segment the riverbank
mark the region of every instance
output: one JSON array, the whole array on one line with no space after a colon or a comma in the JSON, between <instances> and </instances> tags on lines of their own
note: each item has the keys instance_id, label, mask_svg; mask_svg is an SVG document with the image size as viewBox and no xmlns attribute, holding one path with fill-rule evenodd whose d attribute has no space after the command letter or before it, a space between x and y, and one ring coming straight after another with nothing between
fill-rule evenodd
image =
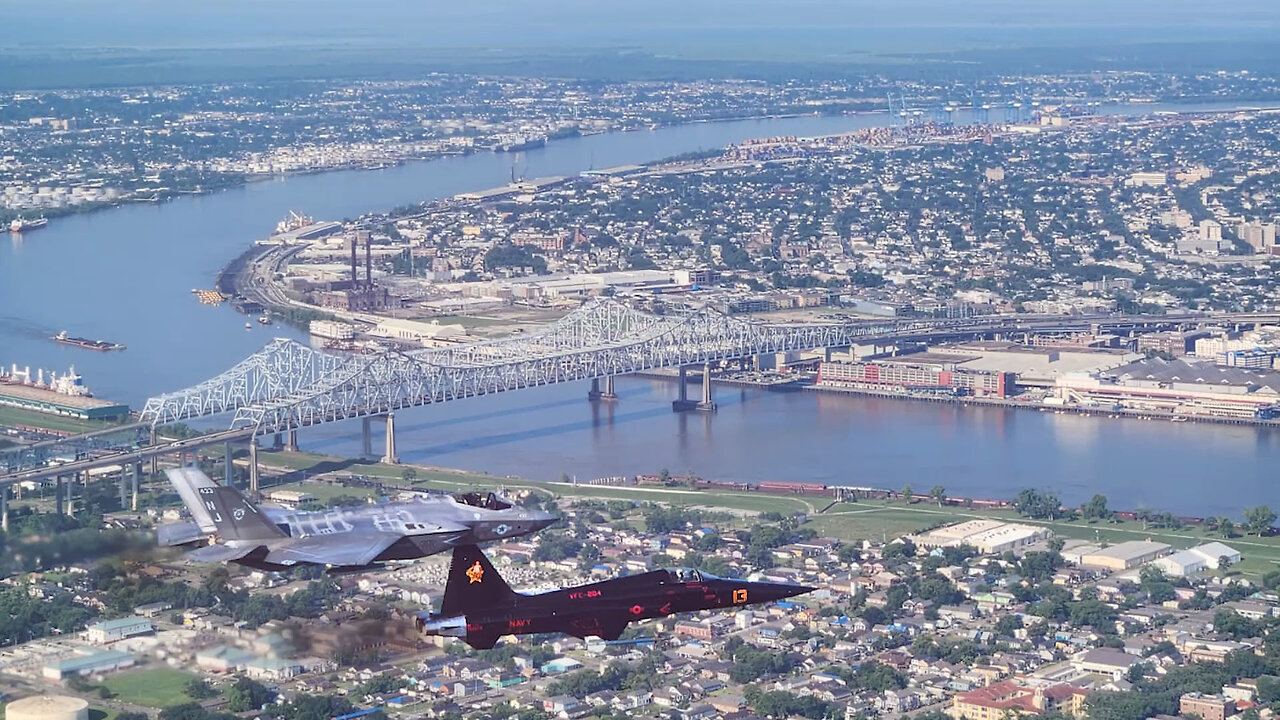
<instances>
[{"instance_id":1,"label":"riverbank","mask_svg":"<svg viewBox=\"0 0 1280 720\"><path fill-rule=\"evenodd\" d=\"M1239 418L1184 414L1146 410L1141 411L1119 408L1099 408L1071 405L1047 405L1019 400L1015 398L998 398L886 391L861 388L834 387L807 384L801 386L804 390L923 402L975 407L994 407L1059 414L1066 414L1117 419L1121 418L1137 420L1160 420L1168 422L1190 422L1207 424L1243 426L1271 429L1280 428L1280 420L1266 420L1254 418Z\"/></svg>"}]
</instances>

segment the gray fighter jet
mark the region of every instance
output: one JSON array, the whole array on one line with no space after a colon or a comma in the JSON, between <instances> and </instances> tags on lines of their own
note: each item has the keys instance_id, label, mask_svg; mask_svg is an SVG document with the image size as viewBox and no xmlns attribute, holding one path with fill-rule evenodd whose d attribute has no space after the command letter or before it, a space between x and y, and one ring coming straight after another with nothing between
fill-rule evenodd
<instances>
[{"instance_id":1,"label":"gray fighter jet","mask_svg":"<svg viewBox=\"0 0 1280 720\"><path fill-rule=\"evenodd\" d=\"M385 561L416 559L466 545L527 535L553 524L558 519L549 514L520 508L492 493L424 496L413 500L301 513L283 508L255 505L235 488L218 485L198 469L186 467L165 471L192 516L193 522L167 524L158 528L159 543L168 546L209 543L187 554L188 559L205 562L232 562L256 569L278 571L301 565L323 565L331 572L352 572L377 568Z\"/></svg>"}]
</instances>

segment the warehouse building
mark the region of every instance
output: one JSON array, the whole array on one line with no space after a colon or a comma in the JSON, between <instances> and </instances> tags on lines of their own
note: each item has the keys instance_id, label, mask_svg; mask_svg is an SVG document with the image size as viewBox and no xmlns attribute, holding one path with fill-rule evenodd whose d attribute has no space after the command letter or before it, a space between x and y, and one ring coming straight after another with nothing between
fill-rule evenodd
<instances>
[{"instance_id":1,"label":"warehouse building","mask_svg":"<svg viewBox=\"0 0 1280 720\"><path fill-rule=\"evenodd\" d=\"M106 644L134 636L148 634L154 631L152 623L149 619L135 616L112 620L103 621L87 627L87 639L96 644Z\"/></svg>"},{"instance_id":2,"label":"warehouse building","mask_svg":"<svg viewBox=\"0 0 1280 720\"><path fill-rule=\"evenodd\" d=\"M98 650L90 648L82 648L72 657L48 663L42 669L43 679L60 683L72 676L91 676L104 674L133 666L135 662L134 656L126 652L115 650Z\"/></svg>"},{"instance_id":3,"label":"warehouse building","mask_svg":"<svg viewBox=\"0 0 1280 720\"><path fill-rule=\"evenodd\" d=\"M1079 564L1086 566L1101 568L1113 571L1127 570L1150 562L1166 554L1171 547L1167 544L1146 540L1136 540L1124 542L1104 548L1087 551L1087 554L1081 554Z\"/></svg>"},{"instance_id":4,"label":"warehouse building","mask_svg":"<svg viewBox=\"0 0 1280 720\"><path fill-rule=\"evenodd\" d=\"M1203 558L1207 567L1211 569L1221 569L1220 560L1224 558L1229 566L1239 563L1242 557L1240 552L1220 542L1215 541L1191 548L1190 552L1194 553Z\"/></svg>"},{"instance_id":5,"label":"warehouse building","mask_svg":"<svg viewBox=\"0 0 1280 720\"><path fill-rule=\"evenodd\" d=\"M966 546L971 547L983 554L998 554L1019 549L1049 539L1053 533L1045 528L1016 523L1008 523L992 520L973 520L926 532L913 538L916 545L927 549Z\"/></svg>"},{"instance_id":6,"label":"warehouse building","mask_svg":"<svg viewBox=\"0 0 1280 720\"><path fill-rule=\"evenodd\" d=\"M1183 550L1161 558L1156 559L1152 564L1170 577L1188 577L1204 571L1207 566L1205 558L1189 550Z\"/></svg>"},{"instance_id":7,"label":"warehouse building","mask_svg":"<svg viewBox=\"0 0 1280 720\"><path fill-rule=\"evenodd\" d=\"M1152 359L1137 362L1100 374L1072 374L1058 378L1054 391L1060 398L1087 405L1115 406L1134 410L1164 412L1182 415L1200 415L1248 419L1273 417L1280 413L1280 372L1216 366L1210 363L1192 363L1184 360L1168 361Z\"/></svg>"}]
</instances>

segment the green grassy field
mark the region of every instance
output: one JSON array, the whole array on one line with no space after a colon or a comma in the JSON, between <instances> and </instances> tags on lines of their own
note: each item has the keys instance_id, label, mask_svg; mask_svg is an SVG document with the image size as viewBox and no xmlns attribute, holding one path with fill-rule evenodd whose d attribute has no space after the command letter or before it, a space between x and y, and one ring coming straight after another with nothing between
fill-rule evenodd
<instances>
[{"instance_id":1,"label":"green grassy field","mask_svg":"<svg viewBox=\"0 0 1280 720\"><path fill-rule=\"evenodd\" d=\"M152 668L114 675L107 678L103 683L109 689L123 702L149 707L160 708L190 702L190 698L184 693L184 688L188 682L197 676L190 673L166 668Z\"/></svg>"},{"instance_id":2,"label":"green grassy field","mask_svg":"<svg viewBox=\"0 0 1280 720\"><path fill-rule=\"evenodd\" d=\"M109 423L98 421L90 421L54 415L18 408L0 406L0 426L9 426L24 425L58 431L71 432L85 432L110 427Z\"/></svg>"},{"instance_id":3,"label":"green grassy field","mask_svg":"<svg viewBox=\"0 0 1280 720\"><path fill-rule=\"evenodd\" d=\"M575 486L554 482L528 480L475 473L398 465L390 465L368 461L340 461L335 458L315 454L262 452L260 457L264 465L315 472L336 470L380 478L400 484L405 483L404 475L406 468L411 467L414 475L410 483L416 487L449 491L492 487L499 485L509 488L531 488L560 497L632 500L638 502L661 502L679 505L718 507L754 513L771 511L812 513L827 502L823 499L811 499L728 491L712 493L674 488L645 488L579 485ZM296 489L308 492L322 499L340 495L368 496L374 493L365 489L327 486L318 483L296 482L277 485L264 483L264 487Z\"/></svg>"},{"instance_id":4,"label":"green grassy field","mask_svg":"<svg viewBox=\"0 0 1280 720\"><path fill-rule=\"evenodd\" d=\"M413 467L413 486L447 491L502 486L509 488L529 488L564 498L614 499L733 510L746 513L774 512L804 512L810 516L807 525L820 535L847 541L891 539L939 525L980 518L1022 522L1050 527L1058 536L1111 543L1137 539L1151 539L1179 549L1214 540L1224 541L1241 552L1244 558L1234 571L1255 577L1280 566L1280 537L1225 537L1198 526L1175 530L1147 528L1140 522L1034 521L1019 517L1012 509L978 510L950 506L940 507L925 499L908 505L898 501L867 501L839 504L822 514L816 512L828 504L827 498L776 495L731 491L706 492L689 489L571 485L441 469L346 460L310 453L261 453L265 465L314 472L343 470L404 484L405 468ZM322 499L344 494L360 496L372 495L372 491L298 482L271 486L302 489Z\"/></svg>"}]
</instances>

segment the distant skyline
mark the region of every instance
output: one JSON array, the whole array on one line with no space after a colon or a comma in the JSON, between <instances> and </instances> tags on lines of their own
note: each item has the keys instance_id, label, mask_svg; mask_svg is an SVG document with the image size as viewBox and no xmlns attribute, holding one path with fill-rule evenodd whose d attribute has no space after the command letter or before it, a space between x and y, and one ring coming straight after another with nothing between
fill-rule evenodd
<instances>
[{"instance_id":1,"label":"distant skyline","mask_svg":"<svg viewBox=\"0 0 1280 720\"><path fill-rule=\"evenodd\" d=\"M1065 4L1020 0L880 0L841 2L816 0L650 0L643 2L601 2L597 0L480 0L465 3L423 2L416 0L225 0L215 3L185 3L166 0L47 0L40 2L11 2L0 5L0 48L82 48L127 47L143 49L326 46L421 48L467 47L495 49L628 47L714 58L729 52L800 58L816 51L920 51L1062 43L1179 41L1265 35L1277 29L1280 19L1274 0L1076 0ZM805 34L816 38L818 49L796 40Z\"/></svg>"}]
</instances>

